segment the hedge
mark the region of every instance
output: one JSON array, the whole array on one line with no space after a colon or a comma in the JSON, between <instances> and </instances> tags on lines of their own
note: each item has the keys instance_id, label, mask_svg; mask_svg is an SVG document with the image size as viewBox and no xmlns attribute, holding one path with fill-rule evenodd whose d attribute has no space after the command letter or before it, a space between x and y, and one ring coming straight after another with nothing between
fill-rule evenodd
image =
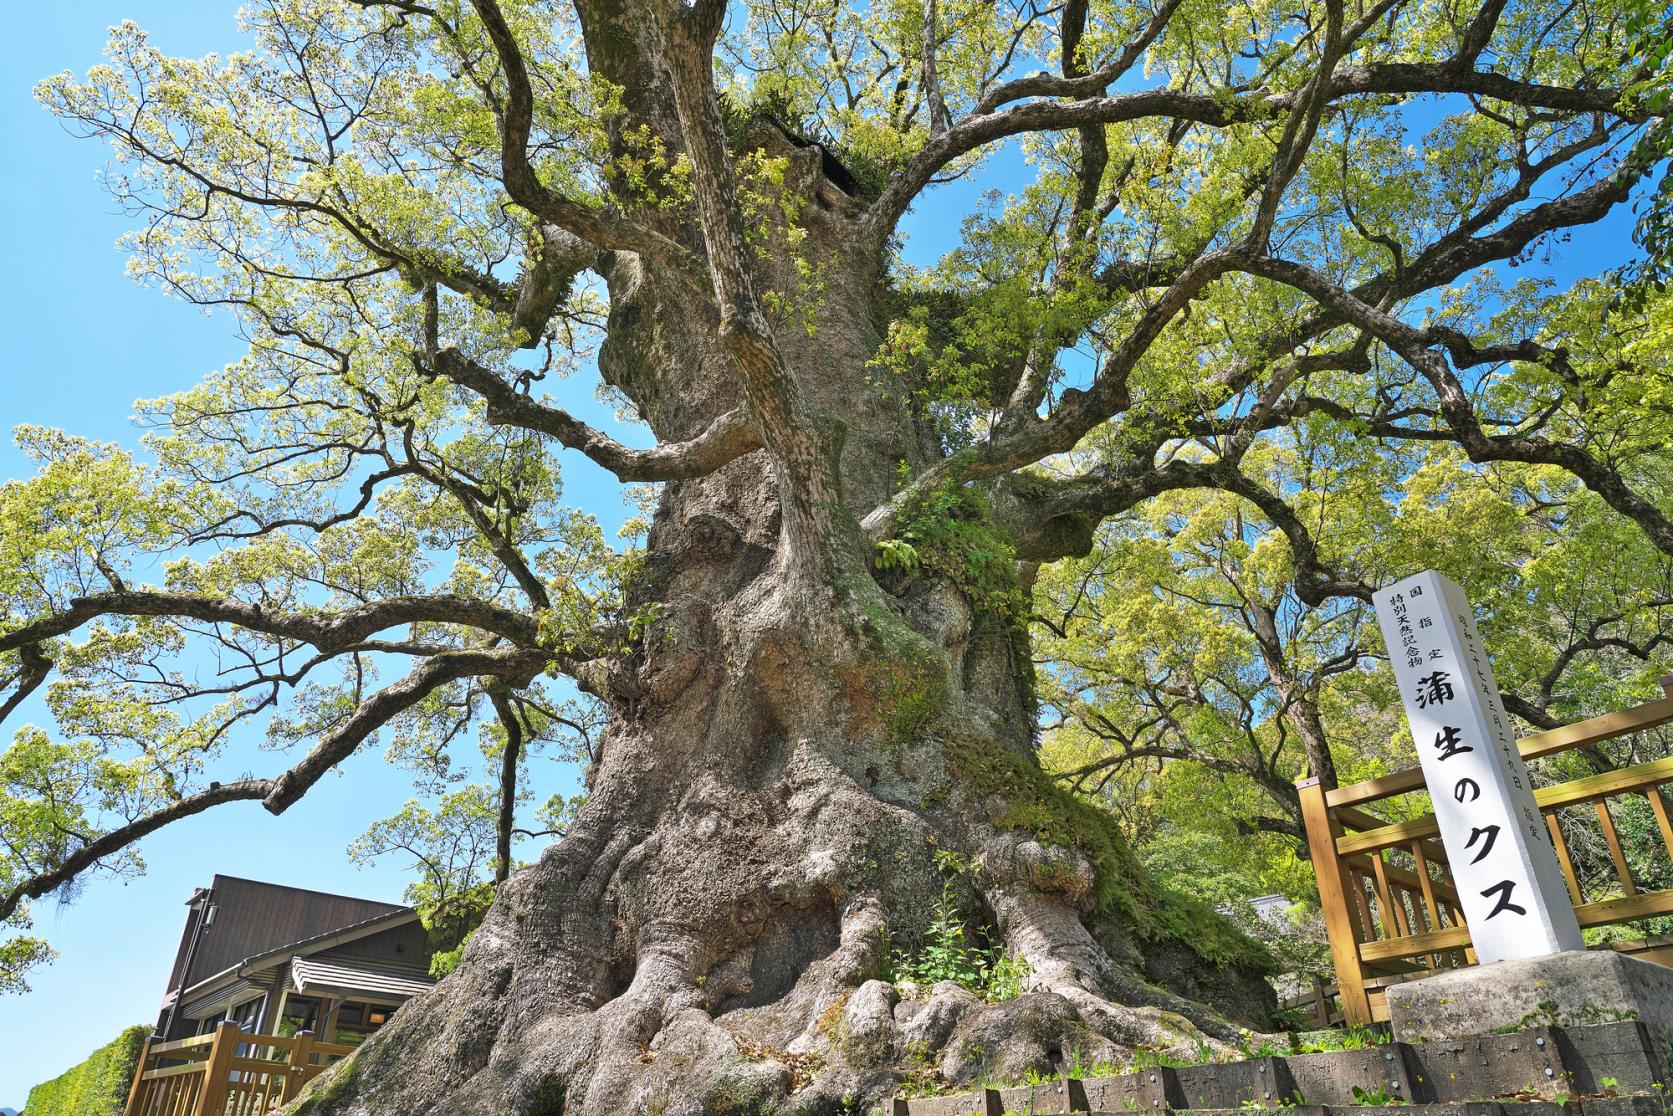
<instances>
[{"instance_id":1,"label":"hedge","mask_svg":"<svg viewBox=\"0 0 1673 1116\"><path fill-rule=\"evenodd\" d=\"M125 1030L112 1042L97 1050L84 1061L56 1078L38 1085L30 1091L22 1116L121 1116L141 1046L152 1031L150 1026L134 1026Z\"/></svg>"}]
</instances>

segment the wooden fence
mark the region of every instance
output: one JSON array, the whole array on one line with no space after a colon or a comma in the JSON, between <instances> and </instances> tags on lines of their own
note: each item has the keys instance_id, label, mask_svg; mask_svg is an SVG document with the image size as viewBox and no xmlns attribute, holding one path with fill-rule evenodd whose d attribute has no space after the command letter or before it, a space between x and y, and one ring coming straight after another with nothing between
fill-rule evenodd
<instances>
[{"instance_id":1,"label":"wooden fence","mask_svg":"<svg viewBox=\"0 0 1673 1116\"><path fill-rule=\"evenodd\" d=\"M1367 812L1367 805L1425 789L1420 767L1328 791L1314 778L1297 783L1344 1015L1350 1024L1387 1021L1386 987L1442 969L1475 964L1468 931L1433 814L1398 823ZM1536 789L1535 796L1554 844L1581 928L1596 927L1673 913L1673 889L1644 893L1633 879L1608 802L1637 793L1647 797L1667 854L1673 859L1673 819L1660 785L1673 781L1673 756ZM1524 758L1531 761L1673 722L1673 679L1663 679L1663 699L1526 737L1517 742ZM1609 895L1589 901L1582 893L1559 816L1562 810L1591 805L1614 867L1615 885ZM1673 940L1656 938L1614 947L1673 966Z\"/></svg>"},{"instance_id":2,"label":"wooden fence","mask_svg":"<svg viewBox=\"0 0 1673 1116\"><path fill-rule=\"evenodd\" d=\"M262 1116L296 1097L304 1085L355 1048L350 1046L315 1041L311 1032L301 1032L293 1038L247 1034L236 1023L222 1022L212 1034L168 1042L149 1041L143 1046L123 1116Z\"/></svg>"},{"instance_id":3,"label":"wooden fence","mask_svg":"<svg viewBox=\"0 0 1673 1116\"><path fill-rule=\"evenodd\" d=\"M1315 978L1308 988L1290 996L1279 998L1279 1015L1291 1018L1305 1016L1318 1030L1346 1024L1339 1002L1339 989L1336 983Z\"/></svg>"}]
</instances>

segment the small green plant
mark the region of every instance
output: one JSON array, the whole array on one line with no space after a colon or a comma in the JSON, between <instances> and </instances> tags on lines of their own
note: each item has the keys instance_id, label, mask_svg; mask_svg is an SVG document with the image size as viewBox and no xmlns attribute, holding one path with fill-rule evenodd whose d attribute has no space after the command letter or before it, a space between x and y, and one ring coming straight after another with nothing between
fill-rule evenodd
<instances>
[{"instance_id":1,"label":"small green plant","mask_svg":"<svg viewBox=\"0 0 1673 1116\"><path fill-rule=\"evenodd\" d=\"M993 958L989 967L987 988L982 995L991 1002L1001 1002L1017 998L1023 993L1030 968L1024 958L1001 953Z\"/></svg>"},{"instance_id":2,"label":"small green plant","mask_svg":"<svg viewBox=\"0 0 1673 1116\"><path fill-rule=\"evenodd\" d=\"M1294 1053L1303 1054L1364 1049L1380 1045L1388 1040L1376 1027L1361 1025L1317 1034L1312 1041L1294 1046Z\"/></svg>"},{"instance_id":3,"label":"small green plant","mask_svg":"<svg viewBox=\"0 0 1673 1116\"><path fill-rule=\"evenodd\" d=\"M995 1003L1021 996L1030 970L1025 960L996 947L973 942L955 893L956 878L968 868L956 854L944 850L936 853L937 864L948 874L929 926L914 950L896 949L890 953L890 972L884 977L892 983L931 985L941 981L952 981Z\"/></svg>"},{"instance_id":4,"label":"small green plant","mask_svg":"<svg viewBox=\"0 0 1673 1116\"><path fill-rule=\"evenodd\" d=\"M1012 620L1025 616L1027 603L1016 578L1014 552L992 526L990 512L983 498L971 490L956 486L947 486L916 497L903 512L900 536L878 543L873 560L877 568L894 571L910 577L927 568L952 582L973 602Z\"/></svg>"},{"instance_id":5,"label":"small green plant","mask_svg":"<svg viewBox=\"0 0 1673 1116\"><path fill-rule=\"evenodd\" d=\"M1284 1057L1292 1052L1288 1044L1279 1042L1270 1036L1258 1034L1247 1029L1240 1029L1238 1033L1238 1049L1245 1058ZM1252 1041L1257 1038L1261 1041L1257 1043Z\"/></svg>"},{"instance_id":6,"label":"small green plant","mask_svg":"<svg viewBox=\"0 0 1673 1116\"><path fill-rule=\"evenodd\" d=\"M941 1077L937 1071L915 1071L898 1083L895 1090L896 1095L904 1099L920 1099L943 1096L953 1091L952 1086Z\"/></svg>"},{"instance_id":7,"label":"small green plant","mask_svg":"<svg viewBox=\"0 0 1673 1116\"><path fill-rule=\"evenodd\" d=\"M1148 1048L1141 1048L1135 1051L1133 1059L1122 1072L1127 1073L1137 1073L1156 1068L1184 1068L1197 1063L1173 1054L1167 1051Z\"/></svg>"},{"instance_id":8,"label":"small green plant","mask_svg":"<svg viewBox=\"0 0 1673 1116\"><path fill-rule=\"evenodd\" d=\"M1070 1050L1068 1061L1064 1071L1064 1076L1076 1080L1083 1080L1087 1078L1115 1076L1121 1071L1110 1061L1103 1059L1090 1063L1086 1062L1080 1049Z\"/></svg>"},{"instance_id":9,"label":"small green plant","mask_svg":"<svg viewBox=\"0 0 1673 1116\"><path fill-rule=\"evenodd\" d=\"M1367 1106L1383 1107L1404 1104L1404 1099L1390 1094L1385 1087L1380 1084L1369 1090L1361 1086L1353 1086L1351 1092L1356 1104Z\"/></svg>"}]
</instances>

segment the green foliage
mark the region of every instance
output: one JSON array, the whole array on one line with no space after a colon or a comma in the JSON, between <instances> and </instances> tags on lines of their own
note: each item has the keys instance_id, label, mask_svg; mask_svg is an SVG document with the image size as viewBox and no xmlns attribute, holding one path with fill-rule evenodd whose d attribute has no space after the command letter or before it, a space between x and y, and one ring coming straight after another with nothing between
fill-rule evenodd
<instances>
[{"instance_id":1,"label":"green foliage","mask_svg":"<svg viewBox=\"0 0 1673 1116\"><path fill-rule=\"evenodd\" d=\"M1292 1053L1287 1043L1278 1041L1267 1035L1259 1035L1246 1029L1239 1029L1236 1045L1242 1057L1252 1059L1271 1057L1282 1057Z\"/></svg>"},{"instance_id":2,"label":"green foliage","mask_svg":"<svg viewBox=\"0 0 1673 1116\"><path fill-rule=\"evenodd\" d=\"M1156 1068L1183 1068L1202 1063L1167 1050L1142 1047L1137 1049L1123 1071L1127 1073L1137 1073Z\"/></svg>"},{"instance_id":3,"label":"green foliage","mask_svg":"<svg viewBox=\"0 0 1673 1116\"><path fill-rule=\"evenodd\" d=\"M414 799L393 817L375 823L349 846L348 855L356 864L371 864L388 855L404 858L417 877L405 889L404 900L417 910L430 938L432 976L444 976L457 965L464 945L486 914L494 894L492 871L496 844L497 796L486 786L471 784L441 797L439 808L432 810Z\"/></svg>"},{"instance_id":4,"label":"green foliage","mask_svg":"<svg viewBox=\"0 0 1673 1116\"><path fill-rule=\"evenodd\" d=\"M1017 623L1023 616L1027 604L1017 582L1014 548L993 528L990 512L982 495L970 487L948 486L911 501L901 515L901 529L896 537L879 543L873 560L877 568L911 576L926 570L951 582L971 601L979 616L995 616L1007 623Z\"/></svg>"},{"instance_id":5,"label":"green foliage","mask_svg":"<svg viewBox=\"0 0 1673 1116\"><path fill-rule=\"evenodd\" d=\"M0 942L0 994L28 992L30 987L25 976L29 971L52 960L58 954L41 938L20 934ZM12 927L19 930L27 929L30 924L25 913L12 919Z\"/></svg>"},{"instance_id":6,"label":"green foliage","mask_svg":"<svg viewBox=\"0 0 1673 1116\"><path fill-rule=\"evenodd\" d=\"M1369 1089L1356 1085L1352 1086L1351 1093L1356 1104L1366 1106L1383 1107L1407 1103L1404 1098L1391 1094L1386 1087L1379 1084Z\"/></svg>"},{"instance_id":7,"label":"green foliage","mask_svg":"<svg viewBox=\"0 0 1673 1116\"><path fill-rule=\"evenodd\" d=\"M137 1025L125 1030L110 1043L93 1052L86 1060L57 1077L31 1089L24 1110L31 1116L119 1116L125 1103L141 1048L151 1032L150 1027Z\"/></svg>"},{"instance_id":8,"label":"green foliage","mask_svg":"<svg viewBox=\"0 0 1673 1116\"><path fill-rule=\"evenodd\" d=\"M904 580L923 574L940 578L956 586L972 606L973 622L978 629L997 625L1011 643L1014 665L1021 675L1030 709L1033 704L1033 665L1027 627L1027 597L1019 585L1014 547L995 529L986 499L974 488L948 485L911 500L903 511L898 536L878 543L873 555L874 567ZM908 697L923 700L901 706L912 713L931 700L939 707L939 681L932 688L916 687Z\"/></svg>"},{"instance_id":9,"label":"green foliage","mask_svg":"<svg viewBox=\"0 0 1673 1116\"><path fill-rule=\"evenodd\" d=\"M911 743L943 713L944 679L935 664L921 661L889 661L880 658L868 665L866 673L885 727L891 741L898 745Z\"/></svg>"},{"instance_id":10,"label":"green foliage","mask_svg":"<svg viewBox=\"0 0 1673 1116\"><path fill-rule=\"evenodd\" d=\"M889 972L882 978L898 985L909 984L927 987L941 981L952 981L993 1003L1013 999L1022 994L1029 971L1026 961L972 935L967 917L959 908L956 891L957 877L968 869L956 856L943 850L936 857L947 877L931 921L912 948L896 948L889 952Z\"/></svg>"},{"instance_id":11,"label":"green foliage","mask_svg":"<svg viewBox=\"0 0 1673 1116\"><path fill-rule=\"evenodd\" d=\"M1383 1044L1390 1040L1386 1034L1374 1026L1356 1026L1345 1028L1308 1032L1307 1041L1296 1043L1293 1053L1302 1054L1366 1049Z\"/></svg>"},{"instance_id":12,"label":"green foliage","mask_svg":"<svg viewBox=\"0 0 1673 1116\"><path fill-rule=\"evenodd\" d=\"M466 944L487 914L492 902L495 889L491 883L482 883L458 894L444 907L421 909L421 920L429 934L429 946L432 951L428 968L430 975L438 979L451 973L459 964Z\"/></svg>"}]
</instances>

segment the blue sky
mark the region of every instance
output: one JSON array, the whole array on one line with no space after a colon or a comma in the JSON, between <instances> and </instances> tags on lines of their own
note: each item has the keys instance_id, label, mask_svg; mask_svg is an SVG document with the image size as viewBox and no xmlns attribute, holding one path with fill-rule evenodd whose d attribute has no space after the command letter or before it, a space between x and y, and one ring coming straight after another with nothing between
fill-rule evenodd
<instances>
[{"instance_id":1,"label":"blue sky","mask_svg":"<svg viewBox=\"0 0 1673 1116\"><path fill-rule=\"evenodd\" d=\"M128 281L114 240L129 225L94 179L107 154L102 144L71 137L31 97L35 80L66 68L80 72L100 60L108 26L130 17L148 29L161 49L184 56L236 50L235 5L222 0L74 0L70 3L20 5L10 10L0 43L0 237L8 262L0 286L0 480L32 474L8 435L19 422L47 425L136 447L139 433L129 420L132 401L188 387L241 352L228 317L213 317ZM412 795L409 781L374 749L357 756L279 819L252 803L227 806L169 828L143 844L148 873L132 882L92 881L69 905L47 900L34 906L36 928L61 951L60 959L34 976L32 993L0 1000L0 1050L32 1052L28 1059L0 1056L0 1106L22 1107L29 1087L70 1067L130 1024L153 1022L191 893L217 872L398 902L407 877L396 862L361 871L346 861L345 847L370 821L393 814ZM612 483L583 459L565 465L568 496L612 526L624 516ZM538 793L574 793L574 776L549 764L535 772ZM265 773L283 759L245 744L237 760ZM578 383L581 408L595 423L609 420Z\"/></svg>"},{"instance_id":2,"label":"blue sky","mask_svg":"<svg viewBox=\"0 0 1673 1116\"><path fill-rule=\"evenodd\" d=\"M129 419L132 401L188 387L240 353L229 319L209 316L128 282L113 242L128 224L94 180L106 153L99 144L73 138L32 101L31 86L43 75L67 68L82 71L99 59L108 25L130 17L151 31L157 45L173 54L237 50L234 4L221 0L73 0L69 3L13 5L0 50L0 236L9 264L0 279L0 429L31 422L133 446L139 438ZM166 830L143 845L149 873L131 882L94 881L70 904L37 904L36 924L63 955L34 979L33 993L0 1001L0 1050L31 1050L31 1059L0 1058L0 1105L22 1106L28 1088L73 1064L128 1025L152 1022L190 893L216 872L383 899L398 899L406 877L395 862L362 872L348 863L343 849L371 820L393 813L410 796L410 784L373 750L352 760L279 819L252 803L225 807ZM912 259L925 263L955 241L962 215L983 189L1018 183L1021 161L1010 148L976 179L951 185L907 221ZM1529 269L1563 278L1596 271L1619 260L1627 248L1630 216L1622 212L1560 247L1554 262ZM613 483L578 457L565 463L568 497L612 525L623 516ZM0 481L32 471L7 438L0 439ZM550 769L537 772L539 793L574 790L572 776ZM612 425L578 382L572 404L596 424ZM280 758L264 754L247 761L263 770Z\"/></svg>"}]
</instances>

